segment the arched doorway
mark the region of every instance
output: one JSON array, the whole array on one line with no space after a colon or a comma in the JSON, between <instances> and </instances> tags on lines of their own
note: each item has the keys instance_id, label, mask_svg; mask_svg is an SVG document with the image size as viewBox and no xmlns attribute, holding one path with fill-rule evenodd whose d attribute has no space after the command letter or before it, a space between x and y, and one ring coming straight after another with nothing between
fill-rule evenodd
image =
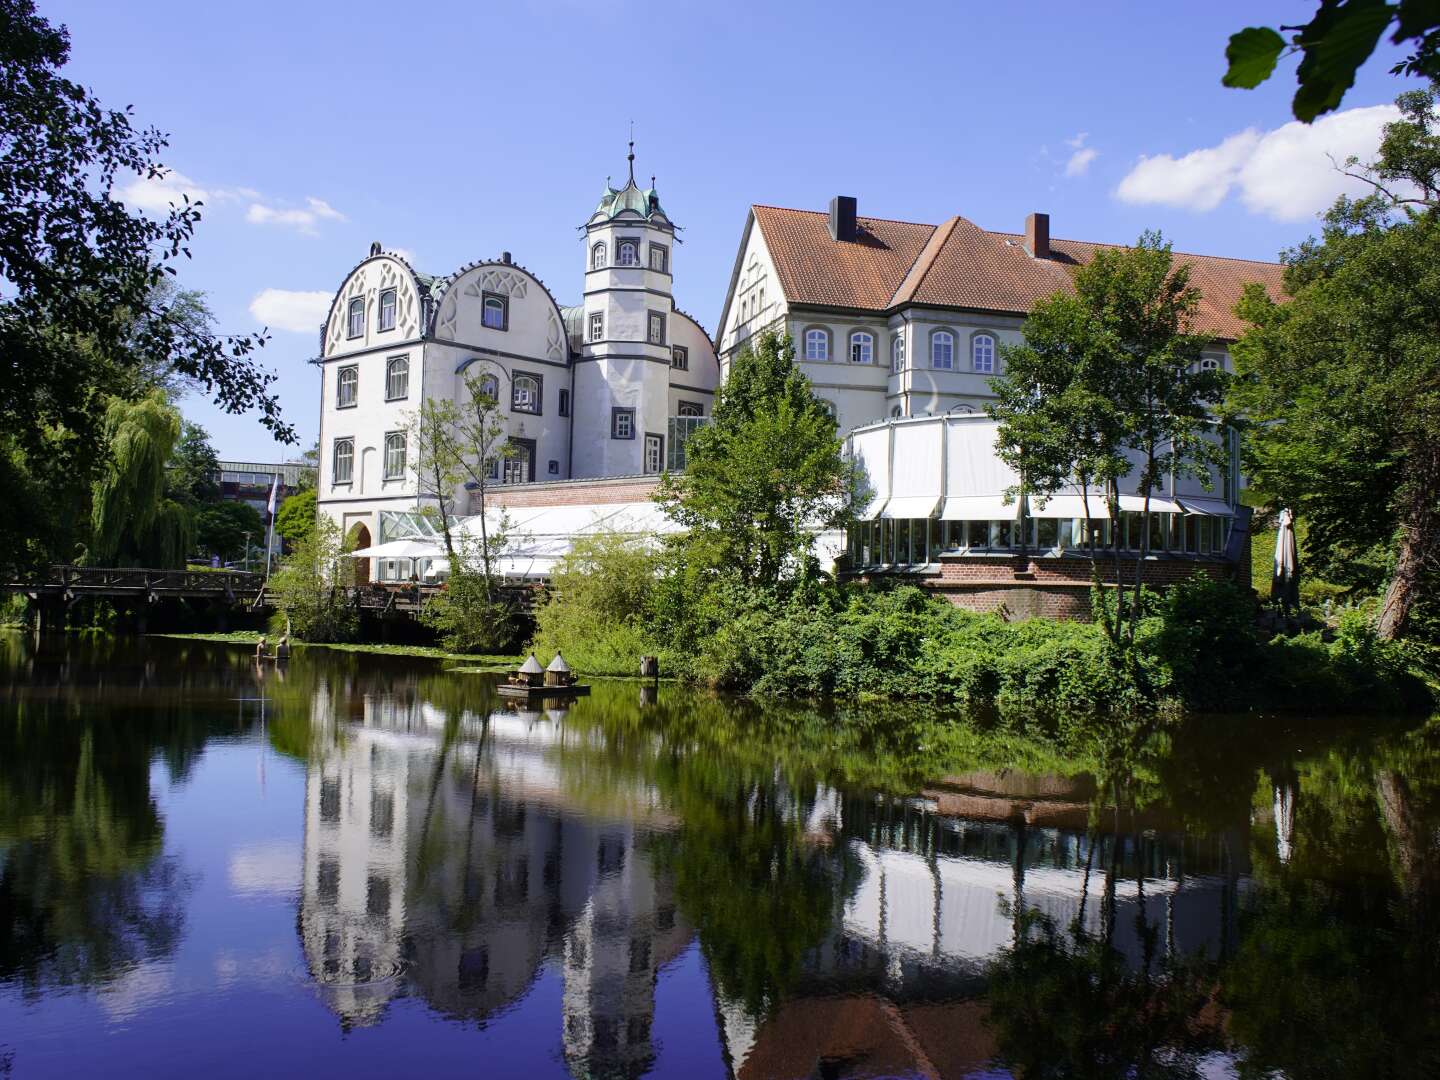
<instances>
[{"instance_id":1,"label":"arched doorway","mask_svg":"<svg viewBox=\"0 0 1440 1080\"><path fill-rule=\"evenodd\" d=\"M357 523L347 535L346 544L346 550L359 550L372 546L371 535L367 526L362 523ZM371 580L371 560L367 558L352 559L354 576L353 583L357 586L367 586Z\"/></svg>"}]
</instances>

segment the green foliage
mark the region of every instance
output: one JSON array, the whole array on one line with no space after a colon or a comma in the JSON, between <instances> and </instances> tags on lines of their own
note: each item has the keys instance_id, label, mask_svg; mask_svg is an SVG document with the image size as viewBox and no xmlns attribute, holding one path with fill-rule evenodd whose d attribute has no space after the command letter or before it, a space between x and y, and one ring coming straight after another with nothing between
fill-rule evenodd
<instances>
[{"instance_id":1,"label":"green foliage","mask_svg":"<svg viewBox=\"0 0 1440 1080\"><path fill-rule=\"evenodd\" d=\"M452 563L452 571L443 589L427 600L420 614L420 622L434 631L445 649L459 654L497 654L513 652L522 633L518 615L511 602L493 589L479 556L473 550L462 547Z\"/></svg>"},{"instance_id":2,"label":"green foliage","mask_svg":"<svg viewBox=\"0 0 1440 1080\"><path fill-rule=\"evenodd\" d=\"M227 558L242 555L247 534L251 543L263 543L265 527L261 514L246 502L218 501L201 507L195 515L196 542L201 551Z\"/></svg>"},{"instance_id":3,"label":"green foliage","mask_svg":"<svg viewBox=\"0 0 1440 1080\"><path fill-rule=\"evenodd\" d=\"M160 366L200 385L227 411L259 410L261 422L283 440L294 439L269 388L274 378L251 359L264 335L222 338L194 320L190 304L177 302L177 292L157 287L185 256L201 211L186 198L163 214L132 213L119 198L118 186L133 177L160 176L165 138L155 129L136 130L127 112L106 109L81 86L60 75L69 58L68 34L37 15L32 0L0 0L0 203L0 279L8 283L0 319L0 429L25 433L47 425L62 426L88 439L98 426L97 404L105 394L122 393Z\"/></svg>"},{"instance_id":4,"label":"green foliage","mask_svg":"<svg viewBox=\"0 0 1440 1080\"><path fill-rule=\"evenodd\" d=\"M359 631L359 617L340 585L351 571L346 558L338 526L327 516L318 520L313 534L295 546L268 583L267 592L274 600L278 617L296 639L314 642L342 642L355 640Z\"/></svg>"},{"instance_id":5,"label":"green foliage","mask_svg":"<svg viewBox=\"0 0 1440 1080\"><path fill-rule=\"evenodd\" d=\"M275 530L292 549L312 536L316 527L317 513L317 492L311 485L288 497L282 501L276 513Z\"/></svg>"},{"instance_id":6,"label":"green foliage","mask_svg":"<svg viewBox=\"0 0 1440 1080\"><path fill-rule=\"evenodd\" d=\"M1247 466L1256 486L1273 505L1288 506L1307 524L1309 555L1323 578L1355 588L1373 588L1391 578L1378 618L1382 637L1404 633L1410 610L1434 592L1432 564L1440 550L1440 387L1433 375L1440 358L1440 315L1431 301L1440 285L1440 211L1409 209L1397 218L1395 203L1379 195L1355 202L1342 199L1328 215L1322 236L1286 253L1286 287L1292 299L1280 304L1252 285L1237 311L1255 326L1233 348L1237 372L1228 407L1252 421L1246 444ZM1428 110L1434 106L1433 92L1408 101L1406 118L1388 126L1380 158L1370 169L1383 180L1408 179L1421 189L1435 183L1440 147Z\"/></svg>"},{"instance_id":7,"label":"green foliage","mask_svg":"<svg viewBox=\"0 0 1440 1080\"><path fill-rule=\"evenodd\" d=\"M172 498L191 508L217 501L221 495L217 479L219 468L218 456L210 442L208 434L202 426L183 420L179 440L175 443L168 465L167 486Z\"/></svg>"},{"instance_id":8,"label":"green foliage","mask_svg":"<svg viewBox=\"0 0 1440 1080\"><path fill-rule=\"evenodd\" d=\"M635 675L641 656L658 652L647 630L647 611L660 566L658 556L645 541L616 533L602 533L578 538L552 574L546 600L535 612L536 633L529 648L545 661L560 651L574 670L596 674Z\"/></svg>"},{"instance_id":9,"label":"green foliage","mask_svg":"<svg viewBox=\"0 0 1440 1080\"><path fill-rule=\"evenodd\" d=\"M182 568L194 528L189 512L178 501L166 497L166 466L181 430L181 416L157 390L134 402L112 398L107 406L103 434L107 455L93 493L90 562L95 565L140 565L161 568Z\"/></svg>"},{"instance_id":10,"label":"green foliage","mask_svg":"<svg viewBox=\"0 0 1440 1080\"><path fill-rule=\"evenodd\" d=\"M1385 31L1394 23L1393 44L1412 43L1413 52L1391 68L1391 74L1414 75L1440 80L1440 16L1431 0L1399 0L1393 4L1377 0L1321 0L1311 21L1299 26L1249 27L1231 35L1225 52L1229 67L1221 82L1227 87L1254 88L1271 76L1281 55L1287 51L1302 56L1296 72L1298 87L1291 108L1296 118L1307 123L1337 108L1354 82L1359 67L1371 56ZM1281 32L1294 32L1288 39Z\"/></svg>"},{"instance_id":11,"label":"green foliage","mask_svg":"<svg viewBox=\"0 0 1440 1080\"><path fill-rule=\"evenodd\" d=\"M711 424L693 433L686 444L686 472L664 475L655 498L686 531L677 544L692 575L717 572L735 576L743 585L782 590L814 574L812 548L815 533L840 522L849 508L852 482L834 419L812 394L810 384L794 365L794 350L789 338L767 332L735 358L719 393Z\"/></svg>"}]
</instances>

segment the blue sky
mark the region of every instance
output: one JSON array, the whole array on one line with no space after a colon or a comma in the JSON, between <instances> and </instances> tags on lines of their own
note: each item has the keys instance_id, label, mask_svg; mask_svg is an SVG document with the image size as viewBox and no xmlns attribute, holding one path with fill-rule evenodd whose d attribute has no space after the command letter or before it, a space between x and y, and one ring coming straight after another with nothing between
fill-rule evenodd
<instances>
[{"instance_id":1,"label":"blue sky","mask_svg":"<svg viewBox=\"0 0 1440 1080\"><path fill-rule=\"evenodd\" d=\"M677 302L714 332L748 204L823 208L834 193L856 194L861 214L935 223L956 212L989 229L1021 229L1026 212L1049 211L1053 236L1123 243L1156 226L1181 250L1266 259L1309 235L1338 186L1324 153L1366 152L1403 82L1385 73L1397 52L1386 45L1365 67L1340 116L1313 129L1287 128L1294 61L1256 92L1221 88L1226 37L1246 24L1305 22L1315 2L1186 4L1126 3L705 3L626 0L432 0L424 4L251 0L243 5L164 0L38 0L41 13L72 31L71 77L171 135L172 186L206 192L208 206L181 283L205 291L224 331L273 326L262 360L279 374L283 406L308 447L318 422L316 293L331 294L374 239L410 254L418 267L437 274L508 249L566 304L578 299L584 251L576 235L609 174L623 179L628 122L635 121L638 176L655 175L667 209L685 229L675 260ZM225 416L205 401L186 400L186 416L205 424L222 456L272 460L289 455L250 417Z\"/></svg>"}]
</instances>

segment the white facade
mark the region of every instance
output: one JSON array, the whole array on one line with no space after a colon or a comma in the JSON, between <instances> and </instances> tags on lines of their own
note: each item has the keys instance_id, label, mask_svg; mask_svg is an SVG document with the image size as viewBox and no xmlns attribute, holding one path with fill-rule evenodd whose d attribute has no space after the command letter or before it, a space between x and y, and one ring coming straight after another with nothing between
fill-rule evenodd
<instances>
[{"instance_id":1,"label":"white facade","mask_svg":"<svg viewBox=\"0 0 1440 1080\"><path fill-rule=\"evenodd\" d=\"M677 239L653 186L642 191L634 182L632 152L630 180L618 190L608 186L582 232L583 303L562 309L542 281L508 256L475 262L442 279L421 274L377 243L339 288L321 334L322 395L318 505L360 547L386 541L382 512L414 510L433 500L420 492L410 425L424 400L461 400L467 372L489 378L515 456L494 466L494 480L503 484L659 473L666 468L673 417L710 416L720 373L715 351L702 327L675 307L672 290ZM464 488L453 495L453 512L463 517L473 511Z\"/></svg>"}]
</instances>

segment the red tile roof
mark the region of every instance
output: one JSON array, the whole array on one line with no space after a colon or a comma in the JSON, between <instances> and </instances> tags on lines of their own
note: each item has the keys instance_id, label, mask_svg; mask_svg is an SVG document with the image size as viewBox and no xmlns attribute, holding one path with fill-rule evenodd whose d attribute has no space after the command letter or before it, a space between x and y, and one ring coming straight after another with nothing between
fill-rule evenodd
<instances>
[{"instance_id":1,"label":"red tile roof","mask_svg":"<svg viewBox=\"0 0 1440 1080\"><path fill-rule=\"evenodd\" d=\"M754 212L788 302L884 311L911 304L963 308L1024 315L1039 301L1073 285L1071 275L1100 249L1122 246L1071 240L1051 240L1051 258L1034 260L1025 248L1021 234L984 231L965 218L954 217L937 226L860 217L857 242L832 241L825 213L755 205ZM1245 284L1260 281L1276 299L1283 295L1282 264L1178 253L1175 262L1190 265L1192 281L1202 293L1193 330L1200 333L1231 340L1243 333L1244 325L1232 312Z\"/></svg>"}]
</instances>

